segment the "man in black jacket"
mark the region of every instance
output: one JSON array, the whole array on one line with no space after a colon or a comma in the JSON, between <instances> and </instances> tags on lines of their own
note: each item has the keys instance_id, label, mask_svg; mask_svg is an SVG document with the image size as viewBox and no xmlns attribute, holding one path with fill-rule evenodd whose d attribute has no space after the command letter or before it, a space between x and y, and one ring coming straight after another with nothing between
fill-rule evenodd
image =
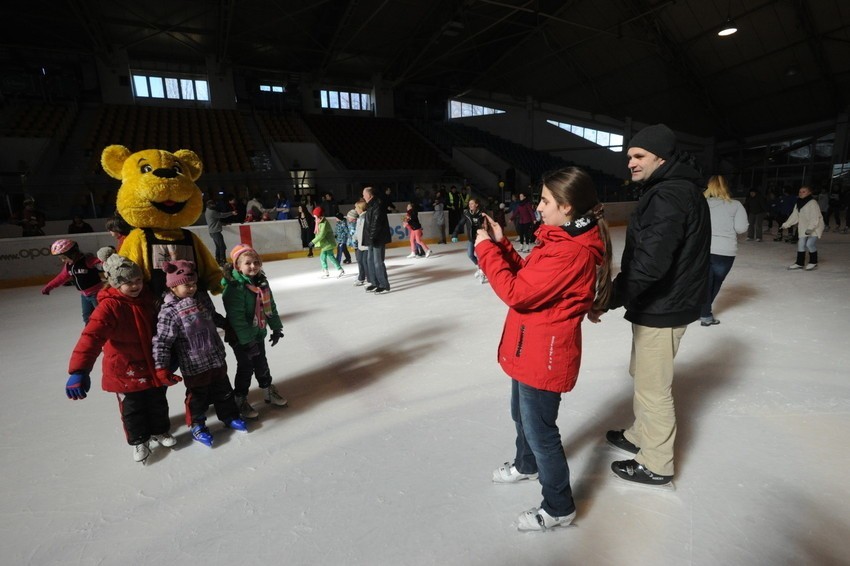
<instances>
[{"instance_id":1,"label":"man in black jacket","mask_svg":"<svg viewBox=\"0 0 850 566\"><path fill-rule=\"evenodd\" d=\"M384 294L389 292L390 288L385 262L385 248L392 238L385 205L381 198L377 196L374 188L370 186L363 189L362 195L367 204L363 228L363 239L362 244L369 247L368 259L369 263L369 274L373 277L372 284L367 287L365 291L377 294Z\"/></svg>"},{"instance_id":2,"label":"man in black jacket","mask_svg":"<svg viewBox=\"0 0 850 566\"><path fill-rule=\"evenodd\" d=\"M676 152L676 135L664 124L645 127L632 138L628 151L628 165L633 182L642 183L644 191L629 221L619 275L615 278L610 308L626 307L625 318L632 323L633 337L630 373L634 379L634 422L629 429L608 431L606 438L614 446L635 455L634 459L612 462L612 470L621 479L646 485L671 486L674 473L673 459L676 423L672 390L674 358L687 325L699 318L701 304L705 298L711 235L710 212L702 192L703 178L688 154ZM598 319L598 313L591 313L591 320Z\"/></svg>"}]
</instances>

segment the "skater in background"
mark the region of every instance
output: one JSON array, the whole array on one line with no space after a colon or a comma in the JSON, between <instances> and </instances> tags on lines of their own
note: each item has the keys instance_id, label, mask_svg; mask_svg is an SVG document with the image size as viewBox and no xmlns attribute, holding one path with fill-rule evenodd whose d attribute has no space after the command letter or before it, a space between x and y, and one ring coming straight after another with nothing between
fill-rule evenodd
<instances>
[{"instance_id":1,"label":"skater in background","mask_svg":"<svg viewBox=\"0 0 850 566\"><path fill-rule=\"evenodd\" d=\"M206 222L210 236L214 243L215 249L215 258L219 265L223 265L226 261L226 245L223 236L223 229L222 220L235 215L234 211L222 212L218 211L215 200L208 200L206 204L205 217Z\"/></svg>"},{"instance_id":2,"label":"skater in background","mask_svg":"<svg viewBox=\"0 0 850 566\"><path fill-rule=\"evenodd\" d=\"M781 225L779 229L788 229L796 224L798 232L797 251L796 261L788 267L789 270L804 269L808 271L816 269L818 265L817 241L823 234L824 224L819 205L812 195L811 187L803 186L798 190L798 198L795 205L786 221ZM809 262L805 262L806 251L809 251Z\"/></svg>"},{"instance_id":3,"label":"skater in background","mask_svg":"<svg viewBox=\"0 0 850 566\"><path fill-rule=\"evenodd\" d=\"M418 247L424 251L424 257L430 257L431 253L430 249L422 240L423 231L421 223L418 216L418 209L416 204L412 203L408 203L406 211L406 215L403 220L403 225L409 230L409 235L411 252L406 258L413 258L418 256Z\"/></svg>"},{"instance_id":4,"label":"skater in background","mask_svg":"<svg viewBox=\"0 0 850 566\"><path fill-rule=\"evenodd\" d=\"M262 270L262 260L254 249L244 244L236 244L230 254L233 269L226 271L223 281L224 291L222 296L227 318L235 336L230 343L237 361L237 366L234 379L234 394L242 418L258 418L258 413L247 401L252 375L256 377L259 386L263 391L265 403L283 407L288 404L273 385L263 342L270 327L271 331L269 342L273 348L283 336L282 326L267 278Z\"/></svg>"},{"instance_id":5,"label":"skater in background","mask_svg":"<svg viewBox=\"0 0 850 566\"><path fill-rule=\"evenodd\" d=\"M440 189L436 194L433 203L433 207L434 211L433 216L433 220L438 236L438 244L446 244L446 214L445 193Z\"/></svg>"},{"instance_id":6,"label":"skater in background","mask_svg":"<svg viewBox=\"0 0 850 566\"><path fill-rule=\"evenodd\" d=\"M66 394L70 400L84 399L90 388L90 373L98 356L103 352L102 373L102 389L116 394L126 439L133 448L134 460L144 463L149 456L151 447L158 445L173 446L176 442L170 432L169 410L166 395L167 385L178 382L179 377L168 375L166 382L157 377L152 356L152 342L156 317L153 297L143 283L141 268L133 262L119 255L111 248L100 248L97 256L102 262L108 285L98 294L99 303L74 348L69 365L69 377L66 384Z\"/></svg>"},{"instance_id":7,"label":"skater in background","mask_svg":"<svg viewBox=\"0 0 850 566\"><path fill-rule=\"evenodd\" d=\"M298 206L297 213L297 217L300 227L300 234L302 243L302 247L308 249L307 257L313 257L313 247L312 240L314 236L315 224L315 220L311 213L312 208L308 208L307 204L302 203Z\"/></svg>"},{"instance_id":8,"label":"skater in background","mask_svg":"<svg viewBox=\"0 0 850 566\"><path fill-rule=\"evenodd\" d=\"M542 487L543 503L521 514L518 519L518 530L542 530L569 525L577 513L570 485L570 474L557 421L562 394L572 390L577 380L581 359L581 323L590 309L606 309L611 287L611 243L596 189L589 175L577 167L569 167L544 175L540 204L542 225L538 232L540 243L526 259L520 256L503 233L502 227L490 217L476 233L475 247L482 269L489 279L495 293L509 308L498 350L499 363L511 380L511 413L516 429L516 452L514 460L495 470L491 479L498 483L513 483L538 479Z\"/></svg>"},{"instance_id":9,"label":"skater in background","mask_svg":"<svg viewBox=\"0 0 850 566\"><path fill-rule=\"evenodd\" d=\"M746 241L762 242L764 217L768 209L767 204L764 197L758 189L751 188L745 200L744 205L747 216L748 228ZM724 191L726 196L717 195L711 196L706 191L706 198L719 198L725 202L731 202L731 196L728 195L728 188ZM725 179L722 183L726 186ZM708 204L711 206L711 199Z\"/></svg>"},{"instance_id":10,"label":"skater in background","mask_svg":"<svg viewBox=\"0 0 850 566\"><path fill-rule=\"evenodd\" d=\"M115 249L120 252L121 246L127 235L132 231L133 227L128 224L118 213L116 213L105 222L105 227L116 240L116 244Z\"/></svg>"},{"instance_id":11,"label":"skater in background","mask_svg":"<svg viewBox=\"0 0 850 566\"><path fill-rule=\"evenodd\" d=\"M518 202L512 220L517 228L520 246L519 252L529 252L534 243L533 228L536 221L537 221L533 205L527 197L527 193L521 192L518 196Z\"/></svg>"},{"instance_id":12,"label":"skater in background","mask_svg":"<svg viewBox=\"0 0 850 566\"><path fill-rule=\"evenodd\" d=\"M80 293L83 323L88 324L91 315L98 303L97 295L103 286L100 269L101 261L92 254L82 253L79 249L77 242L69 239L59 239L50 246L51 254L59 257L63 264L59 274L42 288L41 293L47 296L53 290L71 281Z\"/></svg>"},{"instance_id":13,"label":"skater in background","mask_svg":"<svg viewBox=\"0 0 850 566\"><path fill-rule=\"evenodd\" d=\"M475 252L475 243L477 232L483 225L485 218L479 206L479 200L473 196L469 200L467 209L462 214L459 221L453 231L452 236L452 243L458 242L458 235L464 228L468 239L467 253L470 260L476 267L475 277L479 279L482 284L487 283L487 277L479 267L478 263L478 259Z\"/></svg>"},{"instance_id":14,"label":"skater in background","mask_svg":"<svg viewBox=\"0 0 850 566\"><path fill-rule=\"evenodd\" d=\"M348 213L355 212L355 221L353 241L353 245L355 249L355 258L358 265L358 275L354 286L374 285L374 280L369 275L369 258L368 260L369 247L363 244L363 235L365 222L366 202L362 197L355 204L355 209Z\"/></svg>"},{"instance_id":15,"label":"skater in background","mask_svg":"<svg viewBox=\"0 0 850 566\"><path fill-rule=\"evenodd\" d=\"M337 222L334 228L334 234L336 242L336 259L338 264L351 264L351 256L348 249L350 237L350 233L347 220L340 212L336 216Z\"/></svg>"},{"instance_id":16,"label":"skater in background","mask_svg":"<svg viewBox=\"0 0 850 566\"><path fill-rule=\"evenodd\" d=\"M720 290L722 284L731 269L737 253L739 235L752 228L748 223L748 213L740 202L731 198L726 180L723 176L710 176L707 188L704 192L709 207L711 224L711 242L706 300L702 306L700 316L701 326L712 326L721 322L713 317L712 304ZM754 214L760 224L763 216L762 212ZM761 240L761 227L756 231L757 241Z\"/></svg>"},{"instance_id":17,"label":"skater in background","mask_svg":"<svg viewBox=\"0 0 850 566\"><path fill-rule=\"evenodd\" d=\"M337 278L342 277L345 273L339 262L334 255L336 244L336 240L329 222L323 215L323 211L321 207L315 207L312 212L315 220L315 235L311 242L312 246L320 250L319 258L322 269L322 278L329 278L328 260L337 268Z\"/></svg>"},{"instance_id":18,"label":"skater in background","mask_svg":"<svg viewBox=\"0 0 850 566\"><path fill-rule=\"evenodd\" d=\"M241 418L227 374L224 347L213 320L215 310L207 291L198 291L196 267L193 262L185 260L163 261L162 268L166 275L167 292L158 315L157 330L153 340L153 355L156 374L160 381L167 381L171 378L172 351L176 356L186 388L185 407L186 422L195 441L210 447L213 443L213 436L206 425L206 414L210 404L214 405L217 417L228 427L241 432L247 432L247 426Z\"/></svg>"}]
</instances>

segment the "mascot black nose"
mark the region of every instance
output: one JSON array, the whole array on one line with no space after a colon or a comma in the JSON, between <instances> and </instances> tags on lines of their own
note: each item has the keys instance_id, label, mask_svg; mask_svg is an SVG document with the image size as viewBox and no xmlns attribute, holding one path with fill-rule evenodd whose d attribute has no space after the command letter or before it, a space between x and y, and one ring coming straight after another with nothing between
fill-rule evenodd
<instances>
[{"instance_id":1,"label":"mascot black nose","mask_svg":"<svg viewBox=\"0 0 850 566\"><path fill-rule=\"evenodd\" d=\"M155 176L163 178L174 178L179 174L172 168L159 168L153 171L153 173Z\"/></svg>"}]
</instances>

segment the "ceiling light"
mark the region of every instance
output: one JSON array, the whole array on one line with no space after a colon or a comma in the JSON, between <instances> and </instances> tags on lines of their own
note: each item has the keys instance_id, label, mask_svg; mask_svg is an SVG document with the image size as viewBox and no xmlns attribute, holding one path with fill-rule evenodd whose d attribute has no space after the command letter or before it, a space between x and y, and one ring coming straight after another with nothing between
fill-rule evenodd
<instances>
[{"instance_id":1,"label":"ceiling light","mask_svg":"<svg viewBox=\"0 0 850 566\"><path fill-rule=\"evenodd\" d=\"M737 32L737 27L730 17L727 17L727 19L721 27L721 28L717 33L717 35L723 37L731 35Z\"/></svg>"}]
</instances>

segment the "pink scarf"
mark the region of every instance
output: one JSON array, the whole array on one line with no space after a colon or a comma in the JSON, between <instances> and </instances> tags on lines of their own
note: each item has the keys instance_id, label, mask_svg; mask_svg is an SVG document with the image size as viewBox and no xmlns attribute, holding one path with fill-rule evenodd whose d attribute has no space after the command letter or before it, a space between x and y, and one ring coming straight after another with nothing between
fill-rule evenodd
<instances>
[{"instance_id":1,"label":"pink scarf","mask_svg":"<svg viewBox=\"0 0 850 566\"><path fill-rule=\"evenodd\" d=\"M266 318L272 315L271 300L271 293L266 280L264 280L257 285L246 283L246 288L253 292L257 295L255 303L255 308L253 321L253 325L261 329L265 328L267 323Z\"/></svg>"}]
</instances>

